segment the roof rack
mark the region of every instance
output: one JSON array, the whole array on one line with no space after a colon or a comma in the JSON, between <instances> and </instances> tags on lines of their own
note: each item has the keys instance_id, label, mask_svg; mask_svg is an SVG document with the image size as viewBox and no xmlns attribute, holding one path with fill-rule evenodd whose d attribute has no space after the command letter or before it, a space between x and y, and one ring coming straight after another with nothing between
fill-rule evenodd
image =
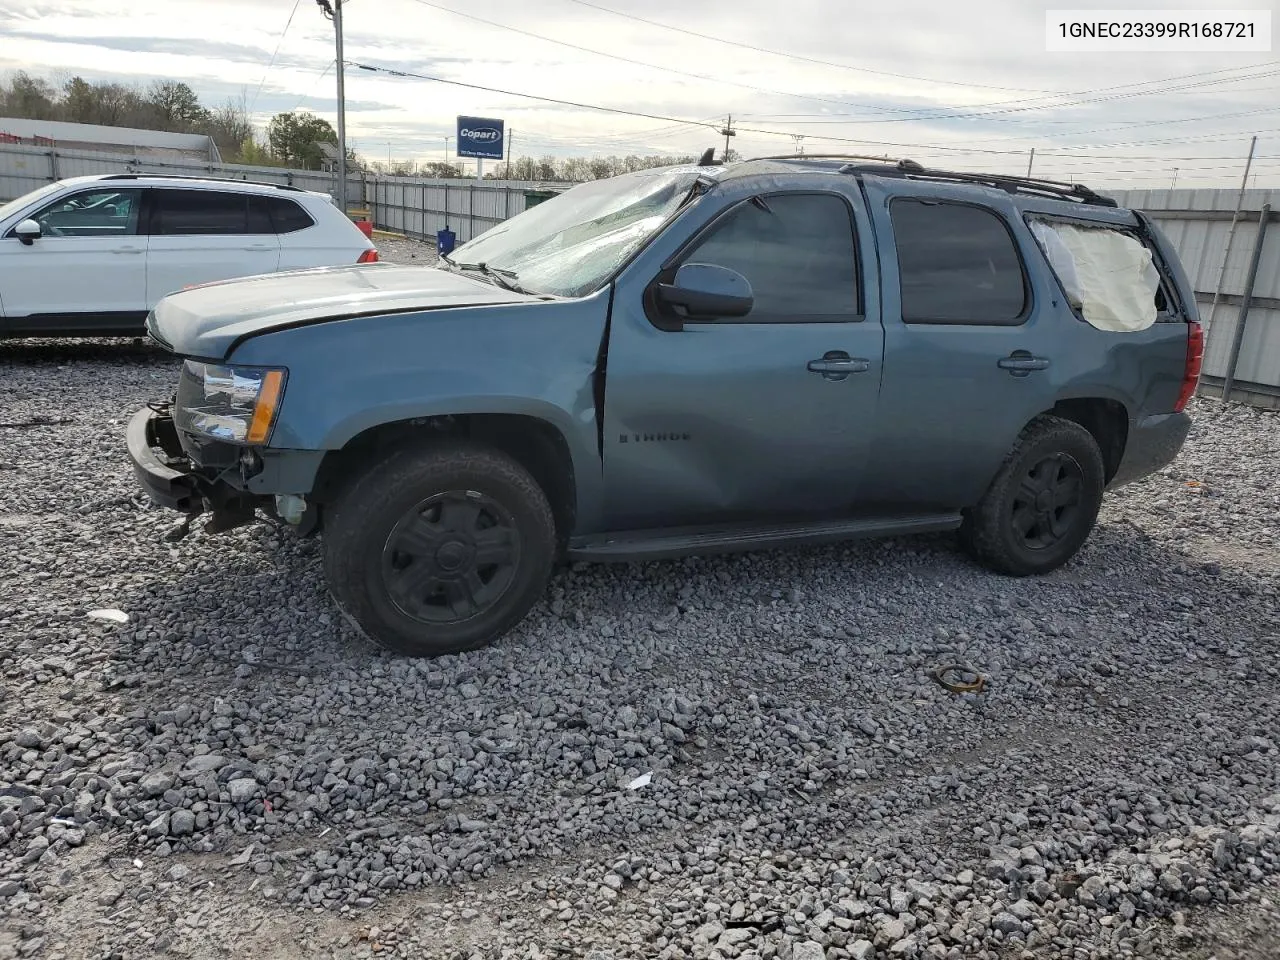
<instances>
[{"instance_id":1,"label":"roof rack","mask_svg":"<svg viewBox=\"0 0 1280 960\"><path fill-rule=\"evenodd\" d=\"M1024 193L1100 206L1117 207L1117 203L1114 199L1100 195L1084 185L1026 177L927 169L915 161L903 159L894 164L864 165L848 165L840 171L849 174L867 173L876 175L937 182L958 182L978 184L1004 190L1011 194Z\"/></svg>"},{"instance_id":2,"label":"roof rack","mask_svg":"<svg viewBox=\"0 0 1280 960\"><path fill-rule=\"evenodd\" d=\"M269 182L228 177L202 176L183 174L126 173L124 174L111 174L100 177L101 180L126 180L144 178L149 178L175 180L187 180L224 183L245 184L273 187L281 190L297 192L307 192L302 188L292 185Z\"/></svg>"},{"instance_id":3,"label":"roof rack","mask_svg":"<svg viewBox=\"0 0 1280 960\"><path fill-rule=\"evenodd\" d=\"M893 159L886 155L875 156L840 153L798 153L755 157L749 159L754 160L791 160L795 159L824 160L855 160L876 161L886 163L892 163Z\"/></svg>"}]
</instances>

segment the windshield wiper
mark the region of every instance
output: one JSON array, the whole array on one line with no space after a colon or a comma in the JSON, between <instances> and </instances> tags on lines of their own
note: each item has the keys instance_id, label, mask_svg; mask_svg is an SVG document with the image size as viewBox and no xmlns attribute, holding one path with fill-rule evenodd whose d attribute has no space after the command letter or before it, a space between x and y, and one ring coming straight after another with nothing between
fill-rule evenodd
<instances>
[{"instance_id":1,"label":"windshield wiper","mask_svg":"<svg viewBox=\"0 0 1280 960\"><path fill-rule=\"evenodd\" d=\"M531 293L518 283L518 275L513 271L500 268L493 268L484 263L474 264L454 264L461 270L475 270L491 278L499 285L514 292L525 294Z\"/></svg>"}]
</instances>

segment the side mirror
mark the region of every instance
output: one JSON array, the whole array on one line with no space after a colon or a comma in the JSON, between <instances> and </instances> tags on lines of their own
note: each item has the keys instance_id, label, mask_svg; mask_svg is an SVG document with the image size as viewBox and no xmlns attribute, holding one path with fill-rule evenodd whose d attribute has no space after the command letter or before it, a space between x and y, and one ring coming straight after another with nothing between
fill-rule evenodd
<instances>
[{"instance_id":1,"label":"side mirror","mask_svg":"<svg viewBox=\"0 0 1280 960\"><path fill-rule=\"evenodd\" d=\"M655 290L657 298L662 304L679 308L684 315L690 318L742 317L750 313L754 302L750 283L743 275L731 269L714 264L686 263L679 268L671 284L659 284Z\"/></svg>"},{"instance_id":2,"label":"side mirror","mask_svg":"<svg viewBox=\"0 0 1280 960\"><path fill-rule=\"evenodd\" d=\"M27 219L18 223L14 229L15 236L25 245L32 245L34 241L42 236L42 229L40 223L33 219Z\"/></svg>"}]
</instances>

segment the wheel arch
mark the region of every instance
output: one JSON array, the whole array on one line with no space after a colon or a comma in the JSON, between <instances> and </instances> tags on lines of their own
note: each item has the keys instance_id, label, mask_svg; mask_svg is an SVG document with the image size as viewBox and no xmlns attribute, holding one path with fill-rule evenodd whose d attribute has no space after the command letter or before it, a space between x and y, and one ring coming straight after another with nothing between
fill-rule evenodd
<instances>
[{"instance_id":1,"label":"wheel arch","mask_svg":"<svg viewBox=\"0 0 1280 960\"><path fill-rule=\"evenodd\" d=\"M556 425L533 415L505 413L470 413L418 417L375 424L353 435L340 448L329 450L321 461L312 490L312 499L322 508L335 500L361 470L405 447L449 440L468 440L502 452L526 469L547 495L556 524L557 537L563 548L576 525L578 514L577 472L568 439Z\"/></svg>"},{"instance_id":2,"label":"wheel arch","mask_svg":"<svg viewBox=\"0 0 1280 960\"><path fill-rule=\"evenodd\" d=\"M1043 411L1041 415L1051 415L1075 422L1086 429L1092 435L1102 454L1105 472L1105 481L1109 484L1119 469L1128 439L1131 417L1124 403L1114 398L1092 396L1059 399L1052 408Z\"/></svg>"}]
</instances>

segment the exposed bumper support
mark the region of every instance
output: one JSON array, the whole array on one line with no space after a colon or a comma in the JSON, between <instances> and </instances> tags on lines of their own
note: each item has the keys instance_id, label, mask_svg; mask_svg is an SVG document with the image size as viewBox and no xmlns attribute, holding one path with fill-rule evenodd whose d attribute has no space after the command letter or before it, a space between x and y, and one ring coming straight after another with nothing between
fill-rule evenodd
<instances>
[{"instance_id":1,"label":"exposed bumper support","mask_svg":"<svg viewBox=\"0 0 1280 960\"><path fill-rule=\"evenodd\" d=\"M137 480L150 499L157 504L193 517L204 512L212 513L206 528L207 532L220 532L253 522L259 498L238 489L221 479L211 479L197 471L182 449L172 416L151 408L144 408L133 415L127 427L127 446Z\"/></svg>"}]
</instances>

